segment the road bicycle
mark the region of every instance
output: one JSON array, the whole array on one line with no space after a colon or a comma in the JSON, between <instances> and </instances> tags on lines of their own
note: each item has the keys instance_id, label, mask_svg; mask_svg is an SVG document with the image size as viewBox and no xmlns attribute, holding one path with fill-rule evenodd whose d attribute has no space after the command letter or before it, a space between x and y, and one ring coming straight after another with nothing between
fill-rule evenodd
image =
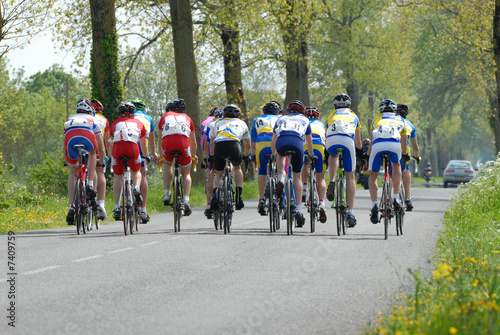
<instances>
[{"instance_id":1,"label":"road bicycle","mask_svg":"<svg viewBox=\"0 0 500 335\"><path fill-rule=\"evenodd\" d=\"M392 218L394 214L392 206L392 198L391 181L389 171L389 161L390 153L382 153L381 156L383 160L384 172L384 176L381 199L379 204L379 208L380 216L379 223L383 218L384 224L384 233L385 239L388 239L388 232L390 223Z\"/></svg>"},{"instance_id":2,"label":"road bicycle","mask_svg":"<svg viewBox=\"0 0 500 335\"><path fill-rule=\"evenodd\" d=\"M223 173L221 186L219 190L217 204L217 209L213 211L214 217L214 223L216 231L220 225L220 229L224 228L224 234L230 233L230 229L232 222L232 215L235 209L234 192L232 183L233 175L231 166L230 157L224 155L225 164L224 173Z\"/></svg>"},{"instance_id":3,"label":"road bicycle","mask_svg":"<svg viewBox=\"0 0 500 335\"><path fill-rule=\"evenodd\" d=\"M139 216L140 206L135 206L133 196L133 192L134 186L132 180L132 175L129 167L128 162L131 158L130 156L127 155L118 157L124 162L124 173L122 177L121 186L120 203L122 210L122 217L124 228L124 232L127 236L127 229L131 235L132 233L133 235L134 227L137 232L138 231L139 223Z\"/></svg>"},{"instance_id":4,"label":"road bicycle","mask_svg":"<svg viewBox=\"0 0 500 335\"><path fill-rule=\"evenodd\" d=\"M293 187L292 168L291 164L288 167L288 171L284 186L284 193L282 198L280 202L281 206L281 210L283 213L283 218L287 220L287 235L293 235L293 227L296 221L295 215L296 207L296 200ZM291 159L295 154L295 151L289 150L284 152L284 156L288 157L288 159L291 163Z\"/></svg>"},{"instance_id":5,"label":"road bicycle","mask_svg":"<svg viewBox=\"0 0 500 335\"><path fill-rule=\"evenodd\" d=\"M310 214L310 225L311 233L315 233L315 223L319 218L320 213L319 204L319 196L317 190L317 186L315 166L315 163L319 157L315 156L313 157L308 157L309 161L309 181L308 179L309 188L308 192L306 196L305 202L307 209Z\"/></svg>"},{"instance_id":6,"label":"road bicycle","mask_svg":"<svg viewBox=\"0 0 500 335\"><path fill-rule=\"evenodd\" d=\"M348 206L346 194L346 182L343 164L343 157L344 149L340 148L335 150L338 152L339 161L339 165L337 171L335 181L335 187L334 200L332 203L332 208L334 208L336 212L337 233L339 237L342 234L346 235L347 226L346 222Z\"/></svg>"},{"instance_id":7,"label":"road bicycle","mask_svg":"<svg viewBox=\"0 0 500 335\"><path fill-rule=\"evenodd\" d=\"M184 192L182 180L182 176L180 172L180 167L178 161L178 156L182 155L182 152L177 150L169 152L174 158L174 168L172 182L172 191L173 189L171 204L172 210L174 214L174 231L179 233L180 229L180 221L184 213L184 206L183 204Z\"/></svg>"},{"instance_id":8,"label":"road bicycle","mask_svg":"<svg viewBox=\"0 0 500 335\"><path fill-rule=\"evenodd\" d=\"M78 150L78 166L75 189L74 193L73 202L73 206L75 209L76 222L77 234L81 233L85 234L88 229L88 220L91 216L89 214L89 208L87 198L88 173L87 168L87 163L89 155L87 151L85 150L85 146L81 144L77 144L72 147Z\"/></svg>"},{"instance_id":9,"label":"road bicycle","mask_svg":"<svg viewBox=\"0 0 500 335\"><path fill-rule=\"evenodd\" d=\"M402 206L399 208L395 208L394 215L395 213L396 223L396 230L397 236L402 235L403 235L404 222L405 210L406 212L404 203L405 195L403 182L401 180L400 185L399 198L402 202Z\"/></svg>"},{"instance_id":10,"label":"road bicycle","mask_svg":"<svg viewBox=\"0 0 500 335\"><path fill-rule=\"evenodd\" d=\"M267 174L266 188L265 195L265 201L267 208L269 219L270 229L270 233L275 232L280 229L280 218L279 201L276 192L277 179L276 178L276 166L275 157L272 156L272 154L266 154L266 158L268 159Z\"/></svg>"}]
</instances>

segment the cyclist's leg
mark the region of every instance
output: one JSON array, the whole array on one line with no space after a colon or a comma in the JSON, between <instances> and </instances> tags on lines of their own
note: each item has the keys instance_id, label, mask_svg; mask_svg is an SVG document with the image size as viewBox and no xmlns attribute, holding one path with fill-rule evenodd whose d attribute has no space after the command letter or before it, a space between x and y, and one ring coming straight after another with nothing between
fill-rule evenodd
<instances>
[{"instance_id":1,"label":"cyclist's leg","mask_svg":"<svg viewBox=\"0 0 500 335\"><path fill-rule=\"evenodd\" d=\"M88 182L90 187L94 190L95 190L94 181L97 177L96 172L96 167L97 161L95 149L93 152L89 152L88 163L87 161L88 178Z\"/></svg>"},{"instance_id":2,"label":"cyclist's leg","mask_svg":"<svg viewBox=\"0 0 500 335\"><path fill-rule=\"evenodd\" d=\"M260 142L256 146L256 151L255 155L258 168L258 181L259 199L264 199L265 195L265 186L267 178L267 171L268 159L266 158L266 154L271 154L270 142L268 146L264 143Z\"/></svg>"}]
</instances>

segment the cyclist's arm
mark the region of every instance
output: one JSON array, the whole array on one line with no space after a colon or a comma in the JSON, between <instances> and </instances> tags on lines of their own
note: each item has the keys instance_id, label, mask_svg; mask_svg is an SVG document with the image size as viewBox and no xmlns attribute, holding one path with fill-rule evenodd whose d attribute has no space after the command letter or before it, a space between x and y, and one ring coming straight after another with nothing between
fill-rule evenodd
<instances>
[{"instance_id":1,"label":"cyclist's arm","mask_svg":"<svg viewBox=\"0 0 500 335\"><path fill-rule=\"evenodd\" d=\"M210 156L213 156L214 154L214 150L215 144L214 142L215 136L212 136L211 140L210 141Z\"/></svg>"},{"instance_id":2,"label":"cyclist's arm","mask_svg":"<svg viewBox=\"0 0 500 335\"><path fill-rule=\"evenodd\" d=\"M312 136L310 133L309 135L305 135L306 142L309 154L310 157L314 156L314 153L312 141Z\"/></svg>"},{"instance_id":3,"label":"cyclist's arm","mask_svg":"<svg viewBox=\"0 0 500 335\"><path fill-rule=\"evenodd\" d=\"M154 131L151 131L148 140L149 147L154 160L157 161L158 159L158 154L156 153L155 140L155 135Z\"/></svg>"},{"instance_id":4,"label":"cyclist's arm","mask_svg":"<svg viewBox=\"0 0 500 335\"><path fill-rule=\"evenodd\" d=\"M413 156L418 157L419 157L419 149L418 142L416 137L412 137L414 138L410 138L410 141L411 147L413 151Z\"/></svg>"},{"instance_id":5,"label":"cyclist's arm","mask_svg":"<svg viewBox=\"0 0 500 335\"><path fill-rule=\"evenodd\" d=\"M244 146L244 156L249 156L249 155L251 152L251 142L249 138L245 138L243 139L242 139Z\"/></svg>"},{"instance_id":6,"label":"cyclist's arm","mask_svg":"<svg viewBox=\"0 0 500 335\"><path fill-rule=\"evenodd\" d=\"M402 135L401 138L401 144L402 154L405 155L407 154L407 142L406 135Z\"/></svg>"},{"instance_id":7,"label":"cyclist's arm","mask_svg":"<svg viewBox=\"0 0 500 335\"><path fill-rule=\"evenodd\" d=\"M356 148L361 149L362 149L361 133L359 128L355 130L355 134L354 139Z\"/></svg>"},{"instance_id":8,"label":"cyclist's arm","mask_svg":"<svg viewBox=\"0 0 500 335\"><path fill-rule=\"evenodd\" d=\"M147 148L146 141L146 138L144 137L142 138L140 138L139 141L141 148L146 148ZM143 153L144 157L146 156L145 152L147 152L147 149L145 150L143 149Z\"/></svg>"},{"instance_id":9,"label":"cyclist's arm","mask_svg":"<svg viewBox=\"0 0 500 335\"><path fill-rule=\"evenodd\" d=\"M257 143L252 141L251 144L251 152L254 154L256 154L256 145Z\"/></svg>"},{"instance_id":10,"label":"cyclist's arm","mask_svg":"<svg viewBox=\"0 0 500 335\"><path fill-rule=\"evenodd\" d=\"M191 132L189 138L190 147L191 153L196 162L197 162L198 158L196 154L197 150L197 144L196 137L194 132Z\"/></svg>"},{"instance_id":11,"label":"cyclist's arm","mask_svg":"<svg viewBox=\"0 0 500 335\"><path fill-rule=\"evenodd\" d=\"M109 132L107 132L103 134L104 140L104 144L106 148L108 156L109 157L111 157L112 144L109 142L110 136Z\"/></svg>"},{"instance_id":12,"label":"cyclist's arm","mask_svg":"<svg viewBox=\"0 0 500 335\"><path fill-rule=\"evenodd\" d=\"M272 138L271 145L272 155L275 156L276 156L277 152L276 151L276 147L277 135L278 134L274 133Z\"/></svg>"},{"instance_id":13,"label":"cyclist's arm","mask_svg":"<svg viewBox=\"0 0 500 335\"><path fill-rule=\"evenodd\" d=\"M102 165L105 163L106 152L105 149L102 135L95 135L98 148L99 158L99 164Z\"/></svg>"}]
</instances>

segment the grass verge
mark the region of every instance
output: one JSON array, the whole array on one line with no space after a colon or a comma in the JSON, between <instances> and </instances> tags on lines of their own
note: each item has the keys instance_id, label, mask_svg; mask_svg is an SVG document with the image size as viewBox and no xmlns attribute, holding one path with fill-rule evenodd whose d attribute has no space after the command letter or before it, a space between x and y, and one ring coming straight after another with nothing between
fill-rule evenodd
<instances>
[{"instance_id":1,"label":"grass verge","mask_svg":"<svg viewBox=\"0 0 500 335\"><path fill-rule=\"evenodd\" d=\"M401 295L397 297L397 302L387 313L377 320L378 322L374 328L364 330L362 334L500 334L500 281L499 277L500 261L500 157L495 163L480 171L478 178L464 186L460 186L452 201L450 209L444 216L443 229L440 235L437 252L433 258L435 267L431 278L425 278L418 272L412 273L415 284L415 291L409 296Z\"/></svg>"}]
</instances>

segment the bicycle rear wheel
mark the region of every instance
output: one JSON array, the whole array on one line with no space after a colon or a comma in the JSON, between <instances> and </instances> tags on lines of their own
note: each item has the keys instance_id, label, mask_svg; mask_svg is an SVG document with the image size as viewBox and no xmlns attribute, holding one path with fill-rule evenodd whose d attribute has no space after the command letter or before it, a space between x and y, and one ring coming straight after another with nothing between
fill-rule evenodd
<instances>
[{"instance_id":1,"label":"bicycle rear wheel","mask_svg":"<svg viewBox=\"0 0 500 335\"><path fill-rule=\"evenodd\" d=\"M340 236L342 231L342 225L343 215L341 207L342 207L342 198L341 194L342 190L342 186L338 178L335 180L336 186L335 199L334 199L336 215L337 231L338 236Z\"/></svg>"},{"instance_id":2,"label":"bicycle rear wheel","mask_svg":"<svg viewBox=\"0 0 500 335\"><path fill-rule=\"evenodd\" d=\"M124 234L127 235L128 212L127 208L128 198L128 181L125 180L123 183L122 196L122 219L124 227Z\"/></svg>"},{"instance_id":3,"label":"bicycle rear wheel","mask_svg":"<svg viewBox=\"0 0 500 335\"><path fill-rule=\"evenodd\" d=\"M276 213L274 208L275 204L274 195L275 190L274 179L270 178L269 177L269 182L268 184L266 197L268 202L268 212L270 228L270 232L272 233L276 231L275 221L275 217Z\"/></svg>"},{"instance_id":4,"label":"bicycle rear wheel","mask_svg":"<svg viewBox=\"0 0 500 335\"><path fill-rule=\"evenodd\" d=\"M293 233L293 221L291 207L291 192L292 192L291 188L292 186L290 178L287 178L286 185L286 208L287 228L287 235L292 235Z\"/></svg>"},{"instance_id":5,"label":"bicycle rear wheel","mask_svg":"<svg viewBox=\"0 0 500 335\"><path fill-rule=\"evenodd\" d=\"M86 225L87 231L89 231L93 229L94 222L95 217L95 213L92 206L90 204L87 208L86 221L87 219Z\"/></svg>"},{"instance_id":6,"label":"bicycle rear wheel","mask_svg":"<svg viewBox=\"0 0 500 335\"><path fill-rule=\"evenodd\" d=\"M136 207L132 205L132 206L127 209L128 213L128 219L129 231L132 236L133 232L135 224L135 217L134 213L135 211L134 207Z\"/></svg>"},{"instance_id":7,"label":"bicycle rear wheel","mask_svg":"<svg viewBox=\"0 0 500 335\"><path fill-rule=\"evenodd\" d=\"M315 233L315 223L317 211L318 210L316 202L316 184L315 179L313 176L314 171L311 171L309 175L309 189L308 204L310 215L310 227L311 233Z\"/></svg>"},{"instance_id":8,"label":"bicycle rear wheel","mask_svg":"<svg viewBox=\"0 0 500 335\"><path fill-rule=\"evenodd\" d=\"M135 230L137 233L139 226L139 222L140 218L139 213L140 215L140 207L138 206L134 206L134 214Z\"/></svg>"},{"instance_id":9,"label":"bicycle rear wheel","mask_svg":"<svg viewBox=\"0 0 500 335\"><path fill-rule=\"evenodd\" d=\"M404 204L403 202L403 207L398 209L396 213L396 231L398 236L401 235L403 235L404 221L405 211ZM400 197L400 199L403 199L404 197L404 191L399 193Z\"/></svg>"},{"instance_id":10,"label":"bicycle rear wheel","mask_svg":"<svg viewBox=\"0 0 500 335\"><path fill-rule=\"evenodd\" d=\"M178 232L180 230L181 202L180 204L179 193L179 181L177 176L174 176L173 181L173 188L174 192L173 196L174 202L173 200L174 221L174 232Z\"/></svg>"},{"instance_id":11,"label":"bicycle rear wheel","mask_svg":"<svg viewBox=\"0 0 500 335\"><path fill-rule=\"evenodd\" d=\"M382 214L384 221L384 235L385 239L388 239L388 233L390 221L391 213L391 208L389 192L389 184L385 182L384 182L382 194L381 203Z\"/></svg>"},{"instance_id":12,"label":"bicycle rear wheel","mask_svg":"<svg viewBox=\"0 0 500 335\"><path fill-rule=\"evenodd\" d=\"M346 217L347 215L347 205L346 190L346 186L345 175L340 182L341 186L341 194L340 192L341 198L341 221L342 231L343 235L346 235L347 227Z\"/></svg>"}]
</instances>

